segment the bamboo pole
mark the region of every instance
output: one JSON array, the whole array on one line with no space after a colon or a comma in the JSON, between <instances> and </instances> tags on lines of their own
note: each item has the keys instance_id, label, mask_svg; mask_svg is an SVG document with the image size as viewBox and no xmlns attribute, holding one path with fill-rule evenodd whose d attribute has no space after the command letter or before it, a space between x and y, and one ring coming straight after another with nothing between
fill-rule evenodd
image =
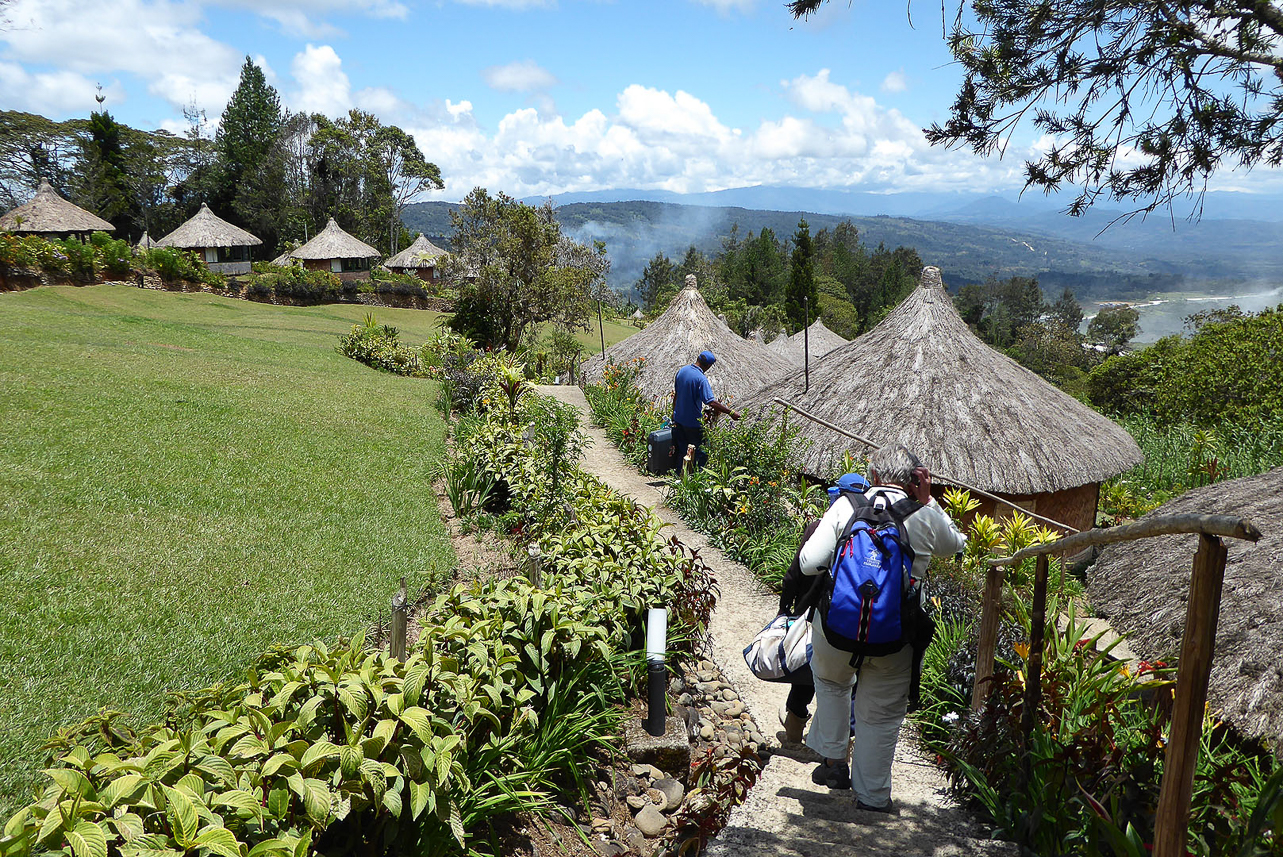
<instances>
[{"instance_id":1,"label":"bamboo pole","mask_svg":"<svg viewBox=\"0 0 1283 857\"><path fill-rule=\"evenodd\" d=\"M1203 532L1194 562L1187 607L1187 616L1181 652L1161 788L1156 818L1153 857L1183 857L1187 854L1188 820L1208 689L1227 553L1226 545L1220 537Z\"/></svg>"},{"instance_id":2,"label":"bamboo pole","mask_svg":"<svg viewBox=\"0 0 1283 857\"><path fill-rule=\"evenodd\" d=\"M405 580L402 576L400 588L392 600L392 612L390 642L390 656L394 659L401 661L406 659L408 615L408 596Z\"/></svg>"},{"instance_id":3,"label":"bamboo pole","mask_svg":"<svg viewBox=\"0 0 1283 857\"><path fill-rule=\"evenodd\" d=\"M1077 529L1061 522L1034 513L1002 497L953 478L942 472L932 471L932 478L950 483L974 493L1017 510L1034 519L1072 533L1080 533ZM774 402L798 412L802 416L839 434L875 449L883 445L869 439L843 429L828 421L811 413L784 399L775 396Z\"/></svg>"},{"instance_id":4,"label":"bamboo pole","mask_svg":"<svg viewBox=\"0 0 1283 857\"><path fill-rule=\"evenodd\" d=\"M1004 572L1001 567L993 566L988 569L985 584L975 674L971 704L973 710L980 710L989 692L988 680L993 674L993 666L1001 614L1002 589Z\"/></svg>"}]
</instances>

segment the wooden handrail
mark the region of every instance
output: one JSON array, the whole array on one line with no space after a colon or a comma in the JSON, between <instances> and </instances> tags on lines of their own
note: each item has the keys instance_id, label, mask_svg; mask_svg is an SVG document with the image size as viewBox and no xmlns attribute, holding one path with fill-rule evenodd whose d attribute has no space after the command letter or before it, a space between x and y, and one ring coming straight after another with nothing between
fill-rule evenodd
<instances>
[{"instance_id":1,"label":"wooden handrail","mask_svg":"<svg viewBox=\"0 0 1283 857\"><path fill-rule=\"evenodd\" d=\"M1012 508L1027 516L1075 534L1081 532L1074 527L1030 511L1005 498L968 484L941 472L932 471L932 476ZM773 401L796 412L806 418L835 432L877 450L883 445L844 429L822 418L810 413L798 406L776 396Z\"/></svg>"},{"instance_id":2,"label":"wooden handrail","mask_svg":"<svg viewBox=\"0 0 1283 857\"><path fill-rule=\"evenodd\" d=\"M1145 519L1114 527L1094 529L1023 549L1012 556L988 560L990 566L1008 565L1026 558L1045 554L1066 553L1092 546L1115 543L1168 534L1198 533L1233 538L1255 542L1261 538L1261 533L1250 521L1236 516L1180 514Z\"/></svg>"}]
</instances>

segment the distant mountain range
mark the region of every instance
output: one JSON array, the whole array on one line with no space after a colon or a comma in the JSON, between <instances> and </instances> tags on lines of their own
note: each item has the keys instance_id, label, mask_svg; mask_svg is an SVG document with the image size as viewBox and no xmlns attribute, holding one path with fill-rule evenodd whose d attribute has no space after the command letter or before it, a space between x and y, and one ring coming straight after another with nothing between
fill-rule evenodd
<instances>
[{"instance_id":1,"label":"distant mountain range","mask_svg":"<svg viewBox=\"0 0 1283 857\"><path fill-rule=\"evenodd\" d=\"M1158 291L1230 291L1248 283L1275 285L1283 282L1283 198L1243 194L1207 194L1199 222L1185 220L1184 212L1120 221L1121 212L1094 208L1078 219L1064 215L1058 202L1041 197L1016 200L997 195L908 193L885 195L856 192L759 187L690 195L624 190L554 196L561 226L580 240L603 239L612 260L611 284L627 292L656 251L678 260L690 245L714 254L736 224L741 236L768 226L780 239L792 235L803 217L814 233L850 218L867 247L912 245L927 264L939 265L951 287L993 276L1037 276L1048 293L1069 285L1080 298L1138 298ZM411 204L403 218L408 228L449 243L451 202Z\"/></svg>"}]
</instances>

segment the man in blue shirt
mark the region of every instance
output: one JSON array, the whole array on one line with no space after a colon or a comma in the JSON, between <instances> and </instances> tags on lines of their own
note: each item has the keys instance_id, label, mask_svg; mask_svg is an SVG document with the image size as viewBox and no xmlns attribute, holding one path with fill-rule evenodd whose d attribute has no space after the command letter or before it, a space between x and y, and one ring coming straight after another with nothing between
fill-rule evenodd
<instances>
[{"instance_id":1,"label":"man in blue shirt","mask_svg":"<svg viewBox=\"0 0 1283 857\"><path fill-rule=\"evenodd\" d=\"M696 447L692 463L695 468L701 467L707 460L707 455L700 449L703 439L702 415L705 405L715 411L728 414L735 420L739 420L739 413L726 406L715 398L706 374L716 361L716 357L710 350L700 352L694 363L683 367L676 373L673 406L672 449L678 468L685 457L688 444Z\"/></svg>"}]
</instances>

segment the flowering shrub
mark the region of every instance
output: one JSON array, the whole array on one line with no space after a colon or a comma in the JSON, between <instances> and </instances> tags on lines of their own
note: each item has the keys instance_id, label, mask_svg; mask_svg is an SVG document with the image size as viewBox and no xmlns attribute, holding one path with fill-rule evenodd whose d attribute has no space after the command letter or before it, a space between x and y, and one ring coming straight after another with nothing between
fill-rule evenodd
<instances>
[{"instance_id":1,"label":"flowering shrub","mask_svg":"<svg viewBox=\"0 0 1283 857\"><path fill-rule=\"evenodd\" d=\"M227 280L223 275L210 271L201 258L193 252L166 247L154 247L142 252L142 266L157 273L163 281L172 283L182 281L206 284L218 288L224 288Z\"/></svg>"},{"instance_id":2,"label":"flowering shrub","mask_svg":"<svg viewBox=\"0 0 1283 857\"><path fill-rule=\"evenodd\" d=\"M94 232L87 244L75 238L60 240L31 235L20 236L9 233L0 233L0 265L18 268L41 269L50 274L69 277L80 283L94 283L101 275L120 278L130 274L134 264L134 252L127 242L111 238L106 232Z\"/></svg>"},{"instance_id":3,"label":"flowering shrub","mask_svg":"<svg viewBox=\"0 0 1283 857\"><path fill-rule=\"evenodd\" d=\"M341 338L337 350L345 356L350 357L366 364L395 374L419 377L426 375L418 350L400 343L398 329L389 325L379 325L372 314L367 313L363 322L353 325L351 332Z\"/></svg>"}]
</instances>

